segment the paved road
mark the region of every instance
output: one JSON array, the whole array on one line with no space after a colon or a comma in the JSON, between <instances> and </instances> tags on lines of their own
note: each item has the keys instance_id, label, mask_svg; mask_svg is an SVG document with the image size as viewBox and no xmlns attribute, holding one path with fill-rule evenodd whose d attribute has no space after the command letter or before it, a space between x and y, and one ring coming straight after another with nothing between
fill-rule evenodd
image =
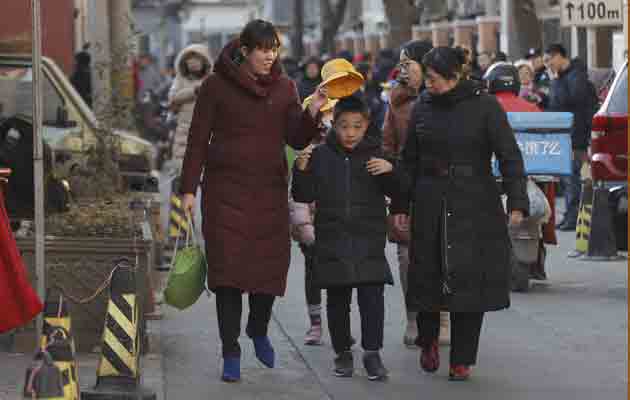
<instances>
[{"instance_id":1,"label":"paved road","mask_svg":"<svg viewBox=\"0 0 630 400\"><path fill-rule=\"evenodd\" d=\"M302 290L303 262L299 249L295 248L287 296L278 302L271 334L280 358L279 369L267 370L254 360L250 340L243 338L244 357L243 384L230 385L219 382L220 362L217 328L213 301L204 298L189 311L178 313L168 310L163 325L163 345L166 379L166 398L194 400L220 397L234 399L379 399L395 396L399 399L431 398L454 399L464 396L468 399L619 399L627 397L627 262L594 263L567 259L566 254L573 246L573 234L561 234L559 247L551 249L548 261L549 282L535 284L530 293L513 295L513 307L506 311L489 314L483 329L478 367L474 371L474 379L466 383L447 382L447 370L443 367L436 376L419 373L417 362L418 352L402 346L403 307L399 287L389 287L386 292L387 309L384 360L391 373L387 383L369 383L357 361L358 376L350 380L341 380L331 375L332 353L328 338L324 347L309 347L301 344L307 321ZM396 276L395 248L391 245L387 250ZM356 337L360 337L357 318L353 323ZM443 350L443 365L447 365L447 351ZM357 348L355 360L360 360L360 352Z\"/></svg>"}]
</instances>

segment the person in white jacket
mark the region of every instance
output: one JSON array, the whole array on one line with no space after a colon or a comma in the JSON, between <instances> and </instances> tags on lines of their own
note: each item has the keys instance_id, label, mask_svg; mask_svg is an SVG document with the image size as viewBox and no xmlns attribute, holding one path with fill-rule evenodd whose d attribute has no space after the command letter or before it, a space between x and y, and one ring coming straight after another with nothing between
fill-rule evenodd
<instances>
[{"instance_id":1,"label":"person in white jacket","mask_svg":"<svg viewBox=\"0 0 630 400\"><path fill-rule=\"evenodd\" d=\"M176 58L174 66L176 74L168 94L169 110L176 117L177 125L171 141L171 159L164 164L165 178L161 184L160 191L163 199L162 216L162 223L165 228L164 235L168 235L171 242L167 243L167 248L173 246L175 242L169 231L170 200L172 193L178 193L179 179L186 150L189 130L197 97L198 90L206 78L212 71L212 62L208 49L205 45L193 44L182 50ZM192 216L197 238L202 238L201 231L201 216L200 207L196 207L194 216ZM172 261L170 257L174 254L171 248L164 260L168 265Z\"/></svg>"},{"instance_id":2,"label":"person in white jacket","mask_svg":"<svg viewBox=\"0 0 630 400\"><path fill-rule=\"evenodd\" d=\"M177 120L177 126L172 143L172 159L180 169L185 154L189 129L192 118L198 90L205 79L210 74L212 67L212 62L207 47L199 44L193 44L182 50L175 61L176 76L169 92L169 109L176 114Z\"/></svg>"}]
</instances>

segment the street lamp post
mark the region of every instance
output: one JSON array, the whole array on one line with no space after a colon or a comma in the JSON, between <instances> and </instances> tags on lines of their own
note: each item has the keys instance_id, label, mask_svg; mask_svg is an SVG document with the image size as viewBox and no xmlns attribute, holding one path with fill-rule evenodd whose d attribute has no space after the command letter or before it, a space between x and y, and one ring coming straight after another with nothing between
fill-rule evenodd
<instances>
[{"instance_id":1,"label":"street lamp post","mask_svg":"<svg viewBox=\"0 0 630 400\"><path fill-rule=\"evenodd\" d=\"M31 0L32 18L32 47L33 103L33 151L34 173L34 186L35 190L34 199L35 233L35 258L37 282L37 290L41 298L45 298L46 293L45 260L45 241L44 200L44 182L42 124L42 104L41 45L41 27L40 0ZM39 344L39 336L43 331L43 317L40 313L36 321L38 342Z\"/></svg>"}]
</instances>

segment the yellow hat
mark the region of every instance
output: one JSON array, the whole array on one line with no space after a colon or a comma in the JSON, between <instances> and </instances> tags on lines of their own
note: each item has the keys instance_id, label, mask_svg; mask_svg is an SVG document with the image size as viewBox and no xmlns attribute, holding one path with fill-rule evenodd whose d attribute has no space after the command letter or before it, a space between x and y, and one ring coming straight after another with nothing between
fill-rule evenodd
<instances>
[{"instance_id":1,"label":"yellow hat","mask_svg":"<svg viewBox=\"0 0 630 400\"><path fill-rule=\"evenodd\" d=\"M328 90L328 95L330 98L337 99L349 96L356 92L364 83L364 78L361 73L359 73L349 61L341 58L337 58L329 61L322 68L321 73L323 84Z\"/></svg>"},{"instance_id":2,"label":"yellow hat","mask_svg":"<svg viewBox=\"0 0 630 400\"><path fill-rule=\"evenodd\" d=\"M337 99L331 99L329 98L327 102L320 108L320 111L323 112L331 111L334 107L338 101ZM302 106L304 110L309 106L312 100L313 96L314 95L311 95L306 98L303 102Z\"/></svg>"}]
</instances>

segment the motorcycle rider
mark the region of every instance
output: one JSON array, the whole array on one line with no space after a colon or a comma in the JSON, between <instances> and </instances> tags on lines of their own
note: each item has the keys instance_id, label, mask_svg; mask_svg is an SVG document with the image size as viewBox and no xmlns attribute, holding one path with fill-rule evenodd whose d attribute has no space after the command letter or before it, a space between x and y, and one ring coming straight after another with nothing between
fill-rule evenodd
<instances>
[{"instance_id":1,"label":"motorcycle rider","mask_svg":"<svg viewBox=\"0 0 630 400\"><path fill-rule=\"evenodd\" d=\"M494 64L489 68L484 76L484 80L487 84L488 92L495 95L498 101L506 112L543 112L537 105L526 100L519 96L521 86L518 69L510 63L504 62L500 62ZM542 230L543 234L540 242L538 261L530 272L532 278L542 280L546 280L546 273L544 267L544 244L551 244L556 245L557 241L555 227L555 186L553 182L536 182L545 195L552 211L548 222L542 226Z\"/></svg>"}]
</instances>

